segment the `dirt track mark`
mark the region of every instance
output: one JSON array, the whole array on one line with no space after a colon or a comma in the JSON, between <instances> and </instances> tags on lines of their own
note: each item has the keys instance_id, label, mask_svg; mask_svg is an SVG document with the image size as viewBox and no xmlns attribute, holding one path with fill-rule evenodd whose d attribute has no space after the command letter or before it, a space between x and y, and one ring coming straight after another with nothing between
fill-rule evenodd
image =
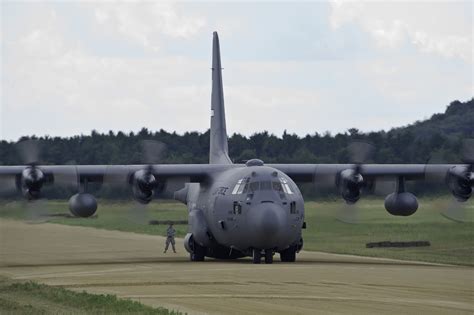
<instances>
[{"instance_id":1,"label":"dirt track mark","mask_svg":"<svg viewBox=\"0 0 474 315\"><path fill-rule=\"evenodd\" d=\"M192 286L201 285L205 286L212 285L245 285L245 283L242 283L230 281L224 281L198 282L186 281L182 282L160 281L155 282L149 281L151 282L115 282L93 283L70 284L52 285L56 287L71 288L76 288L99 287L117 287L140 286L186 286L190 285Z\"/></svg>"},{"instance_id":2,"label":"dirt track mark","mask_svg":"<svg viewBox=\"0 0 474 315\"><path fill-rule=\"evenodd\" d=\"M352 297L330 296L293 295L269 295L255 294L251 295L235 294L159 294L157 295L126 295L122 297L137 299L157 298L170 299L193 299L197 298L202 299L256 299L260 300L265 299L290 300L308 300L323 301L346 302L353 302L376 303L403 305L408 304L426 306L426 305L456 310L468 311L472 311L472 305L468 303L447 301L445 300L419 299L395 298L379 298L375 299L371 297Z\"/></svg>"}]
</instances>

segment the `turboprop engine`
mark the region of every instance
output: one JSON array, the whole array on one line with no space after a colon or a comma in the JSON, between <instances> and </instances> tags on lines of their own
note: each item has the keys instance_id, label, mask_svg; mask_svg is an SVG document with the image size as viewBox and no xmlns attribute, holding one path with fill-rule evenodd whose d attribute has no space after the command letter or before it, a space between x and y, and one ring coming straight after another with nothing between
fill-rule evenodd
<instances>
[{"instance_id":1,"label":"turboprop engine","mask_svg":"<svg viewBox=\"0 0 474 315\"><path fill-rule=\"evenodd\" d=\"M21 186L22 192L25 197L30 200L37 199L40 197L40 191L43 185L44 181L44 175L41 170L34 166L26 167L22 172L21 177Z\"/></svg>"},{"instance_id":2,"label":"turboprop engine","mask_svg":"<svg viewBox=\"0 0 474 315\"><path fill-rule=\"evenodd\" d=\"M157 182L155 177L152 173L151 169L143 169L135 172L132 179L132 190L134 198L140 203L144 204L148 204L153 198L154 190L157 186Z\"/></svg>"},{"instance_id":3,"label":"turboprop engine","mask_svg":"<svg viewBox=\"0 0 474 315\"><path fill-rule=\"evenodd\" d=\"M362 186L363 186L363 178L361 174L355 169L346 169L341 172L339 176L339 180L338 184L342 198L349 204L354 204L360 199Z\"/></svg>"},{"instance_id":4,"label":"turboprop engine","mask_svg":"<svg viewBox=\"0 0 474 315\"><path fill-rule=\"evenodd\" d=\"M449 170L447 174L446 179L447 184L450 189L452 194L458 201L465 202L471 197L472 193L472 186L474 186L474 175L467 166L455 166Z\"/></svg>"}]
</instances>

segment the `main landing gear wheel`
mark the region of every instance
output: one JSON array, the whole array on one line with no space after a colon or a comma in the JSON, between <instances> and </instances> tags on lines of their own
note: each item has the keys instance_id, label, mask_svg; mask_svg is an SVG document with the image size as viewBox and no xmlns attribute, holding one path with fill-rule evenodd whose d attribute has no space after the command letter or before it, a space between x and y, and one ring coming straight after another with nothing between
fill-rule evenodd
<instances>
[{"instance_id":1,"label":"main landing gear wheel","mask_svg":"<svg viewBox=\"0 0 474 315\"><path fill-rule=\"evenodd\" d=\"M280 260L283 262L295 262L296 258L297 246L290 246L290 247L280 252Z\"/></svg>"},{"instance_id":2,"label":"main landing gear wheel","mask_svg":"<svg viewBox=\"0 0 474 315\"><path fill-rule=\"evenodd\" d=\"M268 264L272 264L273 262L273 251L271 249L267 249L266 251L265 249L265 263Z\"/></svg>"},{"instance_id":3,"label":"main landing gear wheel","mask_svg":"<svg viewBox=\"0 0 474 315\"><path fill-rule=\"evenodd\" d=\"M253 263L256 264L260 264L261 262L261 251L256 249L253 249L252 253Z\"/></svg>"},{"instance_id":4,"label":"main landing gear wheel","mask_svg":"<svg viewBox=\"0 0 474 315\"><path fill-rule=\"evenodd\" d=\"M193 261L204 261L206 250L206 248L202 246L201 246L195 242L193 242L193 251L190 255L190 260Z\"/></svg>"}]
</instances>

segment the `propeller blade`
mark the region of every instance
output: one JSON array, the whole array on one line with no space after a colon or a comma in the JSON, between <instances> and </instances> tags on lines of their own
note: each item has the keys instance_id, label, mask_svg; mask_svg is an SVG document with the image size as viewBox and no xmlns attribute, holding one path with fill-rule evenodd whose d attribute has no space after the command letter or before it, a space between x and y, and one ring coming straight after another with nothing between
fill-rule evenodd
<instances>
[{"instance_id":1,"label":"propeller blade","mask_svg":"<svg viewBox=\"0 0 474 315\"><path fill-rule=\"evenodd\" d=\"M358 165L361 164L366 163L369 159L373 158L374 153L375 151L375 147L371 144L367 142L361 141L353 141L353 142L349 144L348 148L349 157L351 162Z\"/></svg>"},{"instance_id":2,"label":"propeller blade","mask_svg":"<svg viewBox=\"0 0 474 315\"><path fill-rule=\"evenodd\" d=\"M0 197L8 197L16 195L18 191L16 180L16 176L14 175L6 175L8 176L2 175L4 176L0 176Z\"/></svg>"},{"instance_id":3,"label":"propeller blade","mask_svg":"<svg viewBox=\"0 0 474 315\"><path fill-rule=\"evenodd\" d=\"M463 140L461 152L461 156L464 163L473 165L474 163L474 139L467 139Z\"/></svg>"},{"instance_id":4,"label":"propeller blade","mask_svg":"<svg viewBox=\"0 0 474 315\"><path fill-rule=\"evenodd\" d=\"M336 220L337 220L344 223L351 224L358 224L360 221L360 211L359 207L355 204L350 204L344 203L337 212L336 216Z\"/></svg>"},{"instance_id":5,"label":"propeller blade","mask_svg":"<svg viewBox=\"0 0 474 315\"><path fill-rule=\"evenodd\" d=\"M465 202L460 202L455 199L456 198L451 198L449 202L445 204L440 213L443 217L449 220L461 223L469 221L467 219L467 206Z\"/></svg>"},{"instance_id":6,"label":"propeller blade","mask_svg":"<svg viewBox=\"0 0 474 315\"><path fill-rule=\"evenodd\" d=\"M24 201L23 206L25 210L24 213L24 218L27 222L32 223L42 223L48 221L50 217L49 209L47 200L43 199Z\"/></svg>"},{"instance_id":7,"label":"propeller blade","mask_svg":"<svg viewBox=\"0 0 474 315\"><path fill-rule=\"evenodd\" d=\"M16 144L16 148L20 157L23 163L30 165L38 164L40 159L40 144L39 140L29 139L31 140L26 140L19 142Z\"/></svg>"},{"instance_id":8,"label":"propeller blade","mask_svg":"<svg viewBox=\"0 0 474 315\"><path fill-rule=\"evenodd\" d=\"M100 196L103 197L111 196L112 192L117 194L119 193L123 196L128 196L130 193L130 188L129 181L130 177L129 170L127 166L108 166L104 174L103 179L102 185L100 191Z\"/></svg>"},{"instance_id":9,"label":"propeller blade","mask_svg":"<svg viewBox=\"0 0 474 315\"><path fill-rule=\"evenodd\" d=\"M79 190L80 185L80 181L76 166L72 165L68 166L59 166L53 170L54 186L65 188L75 193Z\"/></svg>"},{"instance_id":10,"label":"propeller blade","mask_svg":"<svg viewBox=\"0 0 474 315\"><path fill-rule=\"evenodd\" d=\"M159 141L155 140L142 140L141 144L142 152L142 159L143 157L142 163L150 165L153 164L159 164L162 160L164 156L164 154L166 150L166 145L163 143Z\"/></svg>"}]
</instances>

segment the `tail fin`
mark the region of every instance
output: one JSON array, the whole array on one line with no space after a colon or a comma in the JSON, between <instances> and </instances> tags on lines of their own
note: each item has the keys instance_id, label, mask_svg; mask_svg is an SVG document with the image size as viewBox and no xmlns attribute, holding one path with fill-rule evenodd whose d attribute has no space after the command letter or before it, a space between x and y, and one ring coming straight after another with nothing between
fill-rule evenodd
<instances>
[{"instance_id":1,"label":"tail fin","mask_svg":"<svg viewBox=\"0 0 474 315\"><path fill-rule=\"evenodd\" d=\"M228 145L226 127L223 89L222 78L222 71L220 55L219 39L217 32L213 32L213 49L212 72L212 84L211 107L210 147L210 164L233 164L228 155Z\"/></svg>"}]
</instances>

